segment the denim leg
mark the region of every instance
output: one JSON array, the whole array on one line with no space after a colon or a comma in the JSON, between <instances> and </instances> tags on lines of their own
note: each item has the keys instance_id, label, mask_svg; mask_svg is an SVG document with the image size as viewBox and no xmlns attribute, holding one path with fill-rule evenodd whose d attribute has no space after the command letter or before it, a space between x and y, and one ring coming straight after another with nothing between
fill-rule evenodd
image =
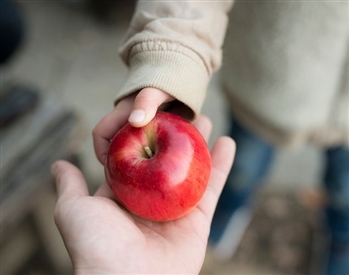
<instances>
[{"instance_id":1,"label":"denim leg","mask_svg":"<svg viewBox=\"0 0 349 275\"><path fill-rule=\"evenodd\" d=\"M272 160L275 150L272 145L253 134L236 121L234 121L230 136L236 141L236 154L233 166L228 177L227 182L223 190L218 203L212 223L211 229L210 240L213 243L217 242L220 238L231 215L232 216L236 209L246 204L252 196L267 172Z\"/></svg>"},{"instance_id":2,"label":"denim leg","mask_svg":"<svg viewBox=\"0 0 349 275\"><path fill-rule=\"evenodd\" d=\"M331 244L329 248L329 260L328 264L327 275L349 275L349 148L337 147L326 151L326 161L327 163L325 175L325 187L328 193L329 201L326 213L327 221L331 239Z\"/></svg>"}]
</instances>

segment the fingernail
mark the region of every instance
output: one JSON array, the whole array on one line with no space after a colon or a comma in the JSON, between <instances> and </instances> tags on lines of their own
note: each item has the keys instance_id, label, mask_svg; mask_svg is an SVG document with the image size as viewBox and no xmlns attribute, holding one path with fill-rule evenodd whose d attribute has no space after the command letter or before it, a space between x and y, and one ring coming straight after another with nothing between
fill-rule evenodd
<instances>
[{"instance_id":1,"label":"fingernail","mask_svg":"<svg viewBox=\"0 0 349 275\"><path fill-rule=\"evenodd\" d=\"M132 122L139 123L143 121L145 117L145 112L142 110L134 110L129 117L129 121Z\"/></svg>"}]
</instances>

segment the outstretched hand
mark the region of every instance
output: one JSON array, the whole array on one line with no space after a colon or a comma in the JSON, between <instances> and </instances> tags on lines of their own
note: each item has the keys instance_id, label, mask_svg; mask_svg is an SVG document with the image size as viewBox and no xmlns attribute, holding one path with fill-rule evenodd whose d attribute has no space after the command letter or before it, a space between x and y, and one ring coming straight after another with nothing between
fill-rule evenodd
<instances>
[{"instance_id":1,"label":"outstretched hand","mask_svg":"<svg viewBox=\"0 0 349 275\"><path fill-rule=\"evenodd\" d=\"M99 161L104 164L105 156L109 146L110 141L122 126L128 122L135 127L142 127L149 123L154 117L158 109L164 104L174 100L174 98L168 94L156 88L143 88L136 96L132 95L120 101L115 108L100 121L93 131L93 137L95 153Z\"/></svg>"},{"instance_id":2,"label":"outstretched hand","mask_svg":"<svg viewBox=\"0 0 349 275\"><path fill-rule=\"evenodd\" d=\"M235 150L235 143L229 137L221 137L216 142L211 152L212 162L212 172L208 187L198 206L191 212L182 218L171 222L161 223L144 220L131 214L122 207L116 203L110 190L105 181L93 196L89 195L85 180L81 172L75 166L63 161L53 164L52 171L56 179L58 199L55 211L55 220L74 265L75 274L167 274L171 273L182 274L198 274L202 266L205 254L211 221L219 196L231 167ZM211 127L208 118L200 117L195 125L207 140Z\"/></svg>"}]
</instances>

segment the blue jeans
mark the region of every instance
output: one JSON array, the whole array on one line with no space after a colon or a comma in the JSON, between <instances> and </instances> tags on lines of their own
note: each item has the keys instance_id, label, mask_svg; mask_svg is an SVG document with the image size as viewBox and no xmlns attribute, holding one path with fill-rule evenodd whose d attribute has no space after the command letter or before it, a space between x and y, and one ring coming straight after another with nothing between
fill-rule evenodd
<instances>
[{"instance_id":1,"label":"blue jeans","mask_svg":"<svg viewBox=\"0 0 349 275\"><path fill-rule=\"evenodd\" d=\"M341 147L325 150L326 162L326 168L324 178L325 187L327 191L329 200L326 211L326 215L328 227L331 239L329 250L329 260L327 274L332 275L345 275L349 274L349 150Z\"/></svg>"},{"instance_id":2,"label":"blue jeans","mask_svg":"<svg viewBox=\"0 0 349 275\"><path fill-rule=\"evenodd\" d=\"M211 230L210 241L214 243L218 240L224 230L224 220L228 219L234 212L238 208L249 203L253 198L254 192L258 189L272 162L276 150L272 145L248 131L238 122L234 121L230 136L235 140L237 147L235 161L218 203L212 224ZM326 275L349 275L349 149L342 147L328 149L324 153L326 163L324 179L325 188L329 197L329 204L325 210L327 219L326 219L331 239L331 244L329 248L329 260Z\"/></svg>"}]
</instances>

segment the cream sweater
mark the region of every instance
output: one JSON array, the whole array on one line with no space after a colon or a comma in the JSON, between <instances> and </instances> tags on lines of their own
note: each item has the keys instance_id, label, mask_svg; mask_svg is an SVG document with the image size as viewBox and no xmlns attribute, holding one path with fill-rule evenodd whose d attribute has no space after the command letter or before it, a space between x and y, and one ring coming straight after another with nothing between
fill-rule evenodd
<instances>
[{"instance_id":1,"label":"cream sweater","mask_svg":"<svg viewBox=\"0 0 349 275\"><path fill-rule=\"evenodd\" d=\"M276 144L293 145L311 142L326 146L349 144L349 106L348 63L349 27L347 3L335 2L258 2L242 1L236 2L233 8L231 1L139 1L124 43L120 50L122 58L129 67L129 74L125 84L118 95L117 102L124 97L145 87L156 87L174 96L178 100L172 104L192 110L191 119L199 114L204 100L208 83L213 72L221 67L223 42L226 34L223 54L222 79L224 90L231 105L234 116L255 132ZM228 14L231 10L228 30Z\"/></svg>"}]
</instances>

